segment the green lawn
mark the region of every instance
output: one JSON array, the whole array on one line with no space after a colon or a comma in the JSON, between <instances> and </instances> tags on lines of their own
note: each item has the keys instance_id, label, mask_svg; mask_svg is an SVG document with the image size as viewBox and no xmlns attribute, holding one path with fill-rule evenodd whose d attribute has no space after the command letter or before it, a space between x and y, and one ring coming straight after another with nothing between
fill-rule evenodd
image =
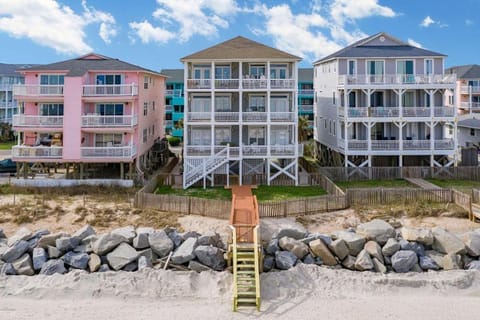
<instances>
[{"instance_id":1,"label":"green lawn","mask_svg":"<svg viewBox=\"0 0 480 320\"><path fill-rule=\"evenodd\" d=\"M0 145L0 150L9 150L13 147L12 146L16 144L16 142L14 141L10 141L6 142L1 142Z\"/></svg>"},{"instance_id":2,"label":"green lawn","mask_svg":"<svg viewBox=\"0 0 480 320\"><path fill-rule=\"evenodd\" d=\"M258 201L281 200L317 196L325 195L326 191L319 187L305 186L298 187L292 186L260 186L256 189L253 189L253 193L257 196ZM159 186L154 193L158 194L170 194L182 196L188 196L211 199L231 200L231 190L221 187L209 188L205 189L201 188L190 188L185 190L181 189L173 189L169 186Z\"/></svg>"},{"instance_id":3,"label":"green lawn","mask_svg":"<svg viewBox=\"0 0 480 320\"><path fill-rule=\"evenodd\" d=\"M334 183L343 190L350 188L413 188L417 187L413 185L408 182L408 181L401 179L397 179L393 180L374 180L356 181L336 182Z\"/></svg>"},{"instance_id":4,"label":"green lawn","mask_svg":"<svg viewBox=\"0 0 480 320\"><path fill-rule=\"evenodd\" d=\"M457 190L464 193L470 194L472 189L476 188L480 188L480 181L466 180L462 180L458 179L454 180L432 179L425 179L428 181L443 188L449 188Z\"/></svg>"}]
</instances>

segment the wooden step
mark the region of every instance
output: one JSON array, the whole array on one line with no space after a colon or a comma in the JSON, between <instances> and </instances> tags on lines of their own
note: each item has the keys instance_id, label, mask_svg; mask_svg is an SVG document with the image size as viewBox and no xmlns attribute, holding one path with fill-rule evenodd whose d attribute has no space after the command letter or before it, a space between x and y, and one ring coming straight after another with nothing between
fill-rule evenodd
<instances>
[{"instance_id":1,"label":"wooden step","mask_svg":"<svg viewBox=\"0 0 480 320\"><path fill-rule=\"evenodd\" d=\"M252 304L256 305L256 298L238 298L237 300L238 304Z\"/></svg>"},{"instance_id":2,"label":"wooden step","mask_svg":"<svg viewBox=\"0 0 480 320\"><path fill-rule=\"evenodd\" d=\"M250 275L255 276L255 271L253 270L241 270L237 271L237 274L242 275Z\"/></svg>"},{"instance_id":3,"label":"wooden step","mask_svg":"<svg viewBox=\"0 0 480 320\"><path fill-rule=\"evenodd\" d=\"M255 262L255 258L253 257L237 257L237 262Z\"/></svg>"},{"instance_id":4,"label":"wooden step","mask_svg":"<svg viewBox=\"0 0 480 320\"><path fill-rule=\"evenodd\" d=\"M247 292L243 292L239 291L238 293L237 291L237 295L240 299L240 296L248 298L249 297L256 297L256 293L255 291L251 292L252 291Z\"/></svg>"}]
</instances>

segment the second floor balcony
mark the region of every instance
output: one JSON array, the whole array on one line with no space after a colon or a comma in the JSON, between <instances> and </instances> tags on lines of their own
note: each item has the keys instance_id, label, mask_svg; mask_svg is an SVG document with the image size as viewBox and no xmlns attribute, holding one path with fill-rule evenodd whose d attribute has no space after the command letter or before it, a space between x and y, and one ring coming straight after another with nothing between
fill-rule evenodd
<instances>
[{"instance_id":1,"label":"second floor balcony","mask_svg":"<svg viewBox=\"0 0 480 320\"><path fill-rule=\"evenodd\" d=\"M463 94L480 94L480 86L473 86L467 85L464 85L460 86L460 93Z\"/></svg>"},{"instance_id":2,"label":"second floor balcony","mask_svg":"<svg viewBox=\"0 0 480 320\"><path fill-rule=\"evenodd\" d=\"M12 147L12 157L15 159L23 159L27 160L40 159L61 159L63 152L63 147L59 146L35 146L17 145Z\"/></svg>"},{"instance_id":3,"label":"second floor balcony","mask_svg":"<svg viewBox=\"0 0 480 320\"><path fill-rule=\"evenodd\" d=\"M122 146L117 146L111 145L113 146L99 147L81 147L81 157L83 158L104 159L102 158L117 159L131 159L136 153L136 148L134 145Z\"/></svg>"},{"instance_id":4,"label":"second floor balcony","mask_svg":"<svg viewBox=\"0 0 480 320\"><path fill-rule=\"evenodd\" d=\"M381 152L400 153L404 151L412 151L427 152L431 150L436 151L454 151L454 143L453 139L443 139L431 140L427 139L419 140L410 139L404 140L371 140L349 139L346 141L343 139L339 139L339 145L342 149L346 149L347 146L349 151L363 151L374 152L376 151Z\"/></svg>"},{"instance_id":5,"label":"second floor balcony","mask_svg":"<svg viewBox=\"0 0 480 320\"><path fill-rule=\"evenodd\" d=\"M54 128L63 127L63 116L43 116L33 115L17 114L13 115L12 124L14 127L35 127Z\"/></svg>"},{"instance_id":6,"label":"second floor balcony","mask_svg":"<svg viewBox=\"0 0 480 320\"><path fill-rule=\"evenodd\" d=\"M238 122L241 118L243 122L266 122L269 120L276 123L281 122L290 123L294 122L296 117L296 113L292 112L243 112L242 113L236 112L229 112L225 111L219 112L218 111L213 113L209 112L187 112L185 116L188 122L212 122L210 121L219 122Z\"/></svg>"},{"instance_id":7,"label":"second floor balcony","mask_svg":"<svg viewBox=\"0 0 480 320\"><path fill-rule=\"evenodd\" d=\"M136 115L106 115L89 114L85 115L82 115L82 127L87 128L89 127L93 128L110 127L132 127L138 125L138 119Z\"/></svg>"},{"instance_id":8,"label":"second floor balcony","mask_svg":"<svg viewBox=\"0 0 480 320\"><path fill-rule=\"evenodd\" d=\"M292 144L280 145L276 144L274 145L243 145L239 147L229 147L229 154L231 158L252 157L268 157L266 156L280 157L284 156L289 157L296 156L303 156L303 145L301 144L296 145ZM184 156L189 156L193 157L198 156L207 156L214 155L226 147L224 145L218 145L214 146L204 145L190 145L184 147Z\"/></svg>"},{"instance_id":9,"label":"second floor balcony","mask_svg":"<svg viewBox=\"0 0 480 320\"><path fill-rule=\"evenodd\" d=\"M463 109L467 109L475 112L479 112L480 110L480 102L461 102L459 106L459 107Z\"/></svg>"},{"instance_id":10,"label":"second floor balcony","mask_svg":"<svg viewBox=\"0 0 480 320\"><path fill-rule=\"evenodd\" d=\"M83 85L83 91L82 95L85 97L95 97L106 96L110 97L115 96L134 96L138 95L138 86L133 83L131 84L107 85Z\"/></svg>"},{"instance_id":11,"label":"second floor balcony","mask_svg":"<svg viewBox=\"0 0 480 320\"><path fill-rule=\"evenodd\" d=\"M273 90L279 89L290 90L295 89L296 80L292 79L270 79L265 77L263 78L221 79L187 79L187 85L188 89L203 90L215 89L216 90L236 90L242 88L246 90L265 90L269 88Z\"/></svg>"},{"instance_id":12,"label":"second floor balcony","mask_svg":"<svg viewBox=\"0 0 480 320\"><path fill-rule=\"evenodd\" d=\"M49 85L31 84L26 85L13 85L13 93L15 96L32 97L39 97L44 96L48 97L59 96L63 96L64 86L62 85Z\"/></svg>"},{"instance_id":13,"label":"second floor balcony","mask_svg":"<svg viewBox=\"0 0 480 320\"><path fill-rule=\"evenodd\" d=\"M436 117L455 117L455 109L452 107L445 106L443 107L373 107L368 108L366 107L339 107L338 112L340 116L347 116L350 118L367 118L371 117L380 118L396 118L400 117L407 118Z\"/></svg>"},{"instance_id":14,"label":"second floor balcony","mask_svg":"<svg viewBox=\"0 0 480 320\"><path fill-rule=\"evenodd\" d=\"M456 75L436 75L414 74L358 74L356 75L341 75L338 79L338 85L343 86L353 86L360 85L364 86L369 85L377 86L386 85L427 85L435 84L442 85L454 85L456 82Z\"/></svg>"}]
</instances>

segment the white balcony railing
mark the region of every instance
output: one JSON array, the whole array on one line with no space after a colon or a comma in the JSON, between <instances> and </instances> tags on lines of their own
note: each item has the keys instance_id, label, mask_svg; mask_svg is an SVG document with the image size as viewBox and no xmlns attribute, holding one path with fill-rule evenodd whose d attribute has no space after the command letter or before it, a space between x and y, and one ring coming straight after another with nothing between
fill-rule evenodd
<instances>
[{"instance_id":1,"label":"white balcony railing","mask_svg":"<svg viewBox=\"0 0 480 320\"><path fill-rule=\"evenodd\" d=\"M239 79L215 79L215 89L238 89L239 87Z\"/></svg>"},{"instance_id":2,"label":"white balcony railing","mask_svg":"<svg viewBox=\"0 0 480 320\"><path fill-rule=\"evenodd\" d=\"M371 107L370 110L370 116L373 117L398 117L399 115L399 111L400 109L396 107Z\"/></svg>"},{"instance_id":3,"label":"white balcony railing","mask_svg":"<svg viewBox=\"0 0 480 320\"><path fill-rule=\"evenodd\" d=\"M242 81L242 85L244 89L266 89L267 87L267 79L243 79Z\"/></svg>"},{"instance_id":4,"label":"white balcony railing","mask_svg":"<svg viewBox=\"0 0 480 320\"><path fill-rule=\"evenodd\" d=\"M402 116L407 118L416 117L428 117L432 116L437 117L453 117L455 114L454 108L445 106L446 107L405 107L400 108L396 107L373 107L369 108L361 107L350 107L346 108L348 111L348 117L352 118L373 117L386 117L384 118L398 117ZM345 107L338 107L338 114L345 116ZM432 108L433 108L433 115L432 112Z\"/></svg>"},{"instance_id":5,"label":"white balcony railing","mask_svg":"<svg viewBox=\"0 0 480 320\"><path fill-rule=\"evenodd\" d=\"M116 158L120 159L122 158L126 158L130 159L132 157L136 154L136 146L111 146L107 147L81 147L81 154L82 158Z\"/></svg>"},{"instance_id":6,"label":"white balcony railing","mask_svg":"<svg viewBox=\"0 0 480 320\"><path fill-rule=\"evenodd\" d=\"M13 85L13 94L16 96L63 96L63 85Z\"/></svg>"},{"instance_id":7,"label":"white balcony railing","mask_svg":"<svg viewBox=\"0 0 480 320\"><path fill-rule=\"evenodd\" d=\"M22 127L63 127L63 116L43 116L31 115L17 114L13 116L13 123L12 121L13 126Z\"/></svg>"},{"instance_id":8,"label":"white balcony railing","mask_svg":"<svg viewBox=\"0 0 480 320\"><path fill-rule=\"evenodd\" d=\"M462 94L476 93L480 93L480 86L472 86L464 85L460 87L460 90Z\"/></svg>"},{"instance_id":9,"label":"white balcony railing","mask_svg":"<svg viewBox=\"0 0 480 320\"><path fill-rule=\"evenodd\" d=\"M267 120L267 113L265 112L243 112L242 114L242 118L244 122L266 122Z\"/></svg>"},{"instance_id":10,"label":"white balcony railing","mask_svg":"<svg viewBox=\"0 0 480 320\"><path fill-rule=\"evenodd\" d=\"M239 119L239 113L237 112L215 112L214 117L215 117L215 121L220 122L237 122Z\"/></svg>"},{"instance_id":11,"label":"white balcony railing","mask_svg":"<svg viewBox=\"0 0 480 320\"><path fill-rule=\"evenodd\" d=\"M295 120L295 116L296 114L292 112L271 112L270 115L270 120L273 122L291 122Z\"/></svg>"},{"instance_id":12,"label":"white balcony railing","mask_svg":"<svg viewBox=\"0 0 480 320\"><path fill-rule=\"evenodd\" d=\"M190 89L211 89L211 79L188 79L187 82L187 87Z\"/></svg>"},{"instance_id":13,"label":"white balcony railing","mask_svg":"<svg viewBox=\"0 0 480 320\"><path fill-rule=\"evenodd\" d=\"M273 89L295 89L295 80L291 79L271 79L270 82L270 88Z\"/></svg>"},{"instance_id":14,"label":"white balcony railing","mask_svg":"<svg viewBox=\"0 0 480 320\"><path fill-rule=\"evenodd\" d=\"M165 112L168 112L166 113L171 112L173 111L173 106L171 105L166 105L165 108Z\"/></svg>"},{"instance_id":15,"label":"white balcony railing","mask_svg":"<svg viewBox=\"0 0 480 320\"><path fill-rule=\"evenodd\" d=\"M301 144L295 145L291 144L289 145L244 145L240 147L230 147L229 153L231 157L246 156L290 156L294 156L297 148L299 157L303 155L303 145ZM192 145L184 147L184 156L209 156L215 154L221 150L225 148L225 145L218 145L214 146L204 145Z\"/></svg>"},{"instance_id":16,"label":"white balcony railing","mask_svg":"<svg viewBox=\"0 0 480 320\"><path fill-rule=\"evenodd\" d=\"M186 114L186 119L191 122L207 122L211 121L211 112L189 112L187 113Z\"/></svg>"},{"instance_id":17,"label":"white balcony railing","mask_svg":"<svg viewBox=\"0 0 480 320\"><path fill-rule=\"evenodd\" d=\"M30 146L18 145L12 147L12 157L16 158L29 159L45 158L54 159L62 159L63 147L55 146L48 147L46 146Z\"/></svg>"},{"instance_id":18,"label":"white balcony railing","mask_svg":"<svg viewBox=\"0 0 480 320\"><path fill-rule=\"evenodd\" d=\"M83 85L83 97L96 96L134 96L138 95L138 86L133 83L131 84L109 85Z\"/></svg>"},{"instance_id":19,"label":"white balcony railing","mask_svg":"<svg viewBox=\"0 0 480 320\"><path fill-rule=\"evenodd\" d=\"M0 83L0 91L12 91L13 87L13 84L4 83Z\"/></svg>"},{"instance_id":20,"label":"white balcony railing","mask_svg":"<svg viewBox=\"0 0 480 320\"><path fill-rule=\"evenodd\" d=\"M314 90L312 89L301 89L298 91L298 95L300 95L313 96L314 94Z\"/></svg>"},{"instance_id":21,"label":"white balcony railing","mask_svg":"<svg viewBox=\"0 0 480 320\"><path fill-rule=\"evenodd\" d=\"M434 117L454 117L455 115L455 109L452 107L434 107L433 109L434 113Z\"/></svg>"},{"instance_id":22,"label":"white balcony railing","mask_svg":"<svg viewBox=\"0 0 480 320\"><path fill-rule=\"evenodd\" d=\"M169 128L173 127L173 120L165 120L164 125L165 127Z\"/></svg>"},{"instance_id":23,"label":"white balcony railing","mask_svg":"<svg viewBox=\"0 0 480 320\"><path fill-rule=\"evenodd\" d=\"M170 90L165 90L165 94L166 96L177 97L182 97L183 95L183 90L179 89L172 89Z\"/></svg>"},{"instance_id":24,"label":"white balcony railing","mask_svg":"<svg viewBox=\"0 0 480 320\"><path fill-rule=\"evenodd\" d=\"M422 75L424 74L410 75L387 74L385 75L371 75L359 74L357 75L343 75L339 76L338 83L340 85L371 85L369 84L378 85L400 85L423 84L455 84L456 80L456 75Z\"/></svg>"},{"instance_id":25,"label":"white balcony railing","mask_svg":"<svg viewBox=\"0 0 480 320\"><path fill-rule=\"evenodd\" d=\"M138 124L138 119L136 115L111 115L107 116L97 115L82 115L82 127L132 127Z\"/></svg>"},{"instance_id":26,"label":"white balcony railing","mask_svg":"<svg viewBox=\"0 0 480 320\"><path fill-rule=\"evenodd\" d=\"M460 104L460 108L465 109L480 110L480 102L461 102Z\"/></svg>"},{"instance_id":27,"label":"white balcony railing","mask_svg":"<svg viewBox=\"0 0 480 320\"><path fill-rule=\"evenodd\" d=\"M298 105L299 111L304 112L313 112L313 105L299 105L299 107Z\"/></svg>"},{"instance_id":28,"label":"white balcony railing","mask_svg":"<svg viewBox=\"0 0 480 320\"><path fill-rule=\"evenodd\" d=\"M431 108L425 107L404 107L402 111L403 111L403 116L406 117L429 117L431 114Z\"/></svg>"},{"instance_id":29,"label":"white balcony railing","mask_svg":"<svg viewBox=\"0 0 480 320\"><path fill-rule=\"evenodd\" d=\"M371 140L371 151L396 151L400 152L400 146L404 150L413 151L418 150L420 151L431 150L432 148L431 140L427 140L423 139L424 140ZM439 140L433 140L433 150L454 150L454 143L453 139L441 139ZM348 146L349 150L356 151L368 151L368 140L348 140ZM339 146L344 148L345 144L345 140L339 138Z\"/></svg>"}]
</instances>

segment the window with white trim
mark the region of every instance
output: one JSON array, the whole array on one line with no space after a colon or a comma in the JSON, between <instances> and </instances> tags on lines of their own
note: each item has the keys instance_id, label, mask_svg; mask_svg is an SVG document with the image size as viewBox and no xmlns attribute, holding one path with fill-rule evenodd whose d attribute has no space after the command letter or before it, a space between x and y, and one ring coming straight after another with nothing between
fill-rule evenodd
<instances>
[{"instance_id":1,"label":"window with white trim","mask_svg":"<svg viewBox=\"0 0 480 320\"><path fill-rule=\"evenodd\" d=\"M218 112L226 112L231 111L231 100L229 95L224 95L220 96L215 96L215 111Z\"/></svg>"},{"instance_id":2,"label":"window with white trim","mask_svg":"<svg viewBox=\"0 0 480 320\"><path fill-rule=\"evenodd\" d=\"M143 115L146 116L147 116L148 110L148 102L144 102L144 106Z\"/></svg>"},{"instance_id":3,"label":"window with white trim","mask_svg":"<svg viewBox=\"0 0 480 320\"><path fill-rule=\"evenodd\" d=\"M211 100L210 96L193 96L192 99L191 108L191 112L210 112L211 104Z\"/></svg>"},{"instance_id":4,"label":"window with white trim","mask_svg":"<svg viewBox=\"0 0 480 320\"><path fill-rule=\"evenodd\" d=\"M98 133L97 135L96 133L94 137L95 141L95 147L106 147L121 146L123 141L123 134L119 133Z\"/></svg>"},{"instance_id":5,"label":"window with white trim","mask_svg":"<svg viewBox=\"0 0 480 320\"><path fill-rule=\"evenodd\" d=\"M231 128L229 127L216 127L215 130L215 145L220 145L228 143L231 143Z\"/></svg>"}]
</instances>

